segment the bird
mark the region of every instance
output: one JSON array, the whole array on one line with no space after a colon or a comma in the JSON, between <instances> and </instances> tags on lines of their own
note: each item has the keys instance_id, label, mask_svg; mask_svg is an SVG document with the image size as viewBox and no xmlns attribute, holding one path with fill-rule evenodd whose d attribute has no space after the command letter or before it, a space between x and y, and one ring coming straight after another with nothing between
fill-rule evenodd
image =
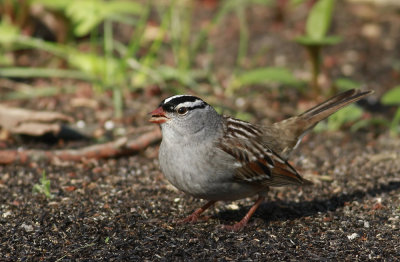
<instances>
[{"instance_id":1,"label":"bird","mask_svg":"<svg viewBox=\"0 0 400 262\"><path fill-rule=\"evenodd\" d=\"M193 197L208 200L206 204L196 210L182 221L195 223L203 212L218 201L232 201L258 195L257 199L254 204L242 219L233 225L224 225L225 229L236 231L242 230L248 223L251 217L264 200L270 187L275 187L295 185L300 186L311 185L312 182L302 177L288 161L291 153L299 144L305 134L309 131L319 122L344 107L365 97L374 92L351 89L335 96L298 115L270 125L257 125L228 116L220 114L210 105L200 98L192 95L174 95L163 100L155 110L151 112L149 121L160 125L162 136L159 152L159 164L162 172L169 182L180 190Z\"/></svg>"}]
</instances>

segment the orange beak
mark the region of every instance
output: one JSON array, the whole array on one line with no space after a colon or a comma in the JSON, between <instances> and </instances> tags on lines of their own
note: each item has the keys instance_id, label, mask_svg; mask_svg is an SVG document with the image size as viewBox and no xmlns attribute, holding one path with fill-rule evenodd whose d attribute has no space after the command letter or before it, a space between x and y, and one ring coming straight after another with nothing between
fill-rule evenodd
<instances>
[{"instance_id":1,"label":"orange beak","mask_svg":"<svg viewBox=\"0 0 400 262\"><path fill-rule=\"evenodd\" d=\"M165 114L164 109L163 111L162 107L158 107L158 108L151 112L151 118L149 120L150 122L158 124L164 123L169 119Z\"/></svg>"}]
</instances>

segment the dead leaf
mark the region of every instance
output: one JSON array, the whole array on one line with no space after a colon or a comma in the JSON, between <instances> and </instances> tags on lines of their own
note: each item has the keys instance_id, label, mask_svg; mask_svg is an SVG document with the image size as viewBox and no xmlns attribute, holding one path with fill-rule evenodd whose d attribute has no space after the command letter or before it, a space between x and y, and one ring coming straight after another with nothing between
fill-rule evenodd
<instances>
[{"instance_id":1,"label":"dead leaf","mask_svg":"<svg viewBox=\"0 0 400 262\"><path fill-rule=\"evenodd\" d=\"M51 132L57 134L61 130L61 126L58 122L70 122L74 120L72 118L64 114L56 112L38 111L34 111L25 109L8 107L0 104L0 127L12 133L17 134L22 134L36 136L45 135L43 134Z\"/></svg>"}]
</instances>

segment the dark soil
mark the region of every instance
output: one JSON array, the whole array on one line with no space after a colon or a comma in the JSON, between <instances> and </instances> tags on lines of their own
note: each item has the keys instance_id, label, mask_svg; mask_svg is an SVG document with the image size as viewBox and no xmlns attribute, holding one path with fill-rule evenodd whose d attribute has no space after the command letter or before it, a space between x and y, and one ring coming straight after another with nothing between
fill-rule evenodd
<instances>
[{"instance_id":1,"label":"dark soil","mask_svg":"<svg viewBox=\"0 0 400 262\"><path fill-rule=\"evenodd\" d=\"M228 232L221 229L221 224L232 224L240 219L252 205L252 200L248 199L229 203L222 202L206 213L212 217L206 222L182 225L174 223L204 203L176 191L163 177L158 168L158 161L141 156L77 164L14 166L0 167L1 180L0 252L4 260L48 260L53 261L57 259L119 260L280 260L306 259L319 260L361 260L374 259L395 260L400 257L400 162L399 143L395 144L382 138L372 142L369 138L357 139L352 135L336 133L327 135L318 134L311 137L309 142L302 146L293 161L305 177L314 181L315 186L303 188L284 188L271 190L268 201L259 208L249 226L241 232ZM48 200L42 195L32 194L32 186L39 181L42 169L46 169L54 198Z\"/></svg>"},{"instance_id":2,"label":"dark soil","mask_svg":"<svg viewBox=\"0 0 400 262\"><path fill-rule=\"evenodd\" d=\"M87 160L77 163L56 161L0 166L0 261L102 261L196 261L311 260L360 261L371 260L400 261L400 140L383 128L376 130L366 129L351 133L346 126L340 131L309 134L290 160L304 177L314 182L314 186L302 187L272 188L268 199L257 211L247 227L241 232L224 231L221 224L232 224L241 219L251 206L254 198L231 202L220 202L204 214L211 216L209 220L193 224L179 224L175 222L202 205L204 201L191 198L169 185L159 170L157 156L158 146L154 145L138 155L105 160ZM349 74L349 65L353 73L346 76L368 84L368 88L377 91L371 101L398 83L399 74L394 65L400 45L400 16L394 11L367 6L339 4L334 28L346 37L341 45L326 49L325 68L331 78ZM271 23L277 23L270 9L250 10L251 51L263 45L271 48L264 62L271 65L283 55L288 67L306 71L302 49L287 38L296 32L285 29L304 17L291 17L280 28L266 32L265 20L256 20L261 17ZM260 95L252 89L238 91L247 102L240 109L231 99L211 100L211 104L223 103L228 108L250 113L253 121L268 122L283 118L307 107L294 90L266 91ZM85 119L88 123L102 125L107 118L110 102L101 105L97 112L69 107L70 94L65 96L10 103L35 109L59 108L77 119ZM133 116L128 124L134 126L145 125L148 112L158 104L162 97L151 97L147 94L137 93L132 96L126 113ZM232 63L222 56L236 47L229 46L224 50L224 41L236 42L235 31L213 40L221 56L220 65ZM52 199L33 191L34 185L38 183L44 169L51 184ZM367 24L378 25L380 35L375 38L367 38L360 29ZM385 111L371 110L369 114L391 119L393 109ZM12 140L8 145L13 148L26 146L19 140ZM29 147L46 148L50 146L30 141ZM369 17L355 14L362 8L366 8ZM69 144L58 144L52 147L72 146Z\"/></svg>"}]
</instances>

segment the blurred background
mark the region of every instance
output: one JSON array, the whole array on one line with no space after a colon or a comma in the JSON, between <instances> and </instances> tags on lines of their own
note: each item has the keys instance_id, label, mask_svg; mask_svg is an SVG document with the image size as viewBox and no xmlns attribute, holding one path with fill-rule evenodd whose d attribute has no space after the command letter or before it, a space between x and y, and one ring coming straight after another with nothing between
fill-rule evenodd
<instances>
[{"instance_id":1,"label":"blurred background","mask_svg":"<svg viewBox=\"0 0 400 262\"><path fill-rule=\"evenodd\" d=\"M357 105L353 105L332 118L328 124L318 128L336 130L348 122L358 123L352 130L368 127L378 128L378 133L390 128L392 134L397 134L400 114L396 107L400 104L399 78L400 64L400 6L398 1L380 0L350 0L346 1L320 0L205 0L145 1L123 0L1 0L0 5L0 102L9 106L61 112L73 117L75 126L85 126L85 133L103 140L105 134L124 133L124 124L139 126L145 124L146 116L162 98L172 94L188 93L200 96L223 112L250 121L275 121L304 110L314 103L342 90L353 88L373 89L377 93L363 106L378 113L372 117ZM3 139L9 136L3 132Z\"/></svg>"}]
</instances>

